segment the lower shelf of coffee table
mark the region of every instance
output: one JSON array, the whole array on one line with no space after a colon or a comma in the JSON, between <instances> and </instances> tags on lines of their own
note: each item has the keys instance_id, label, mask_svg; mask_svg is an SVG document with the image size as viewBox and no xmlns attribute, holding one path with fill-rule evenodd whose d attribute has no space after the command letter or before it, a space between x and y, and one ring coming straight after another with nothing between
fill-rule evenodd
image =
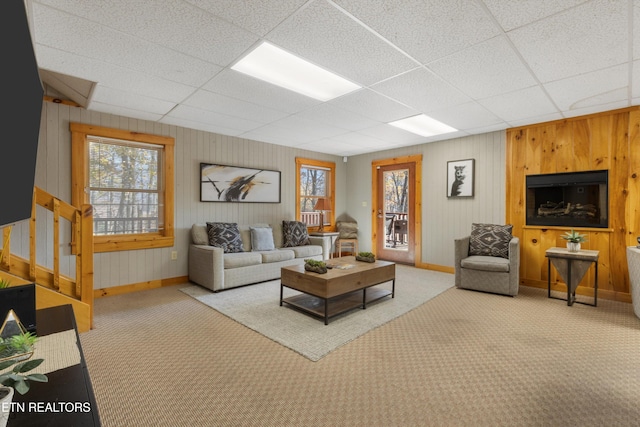
<instances>
[{"instance_id":1,"label":"lower shelf of coffee table","mask_svg":"<svg viewBox=\"0 0 640 427\"><path fill-rule=\"evenodd\" d=\"M357 308L363 308L363 290L358 290L346 294L337 296L329 299L328 302L327 319ZM325 319L325 299L307 294L300 294L282 300L292 307L317 317ZM390 290L375 288L367 288L366 293L366 305L380 299L393 294Z\"/></svg>"}]
</instances>

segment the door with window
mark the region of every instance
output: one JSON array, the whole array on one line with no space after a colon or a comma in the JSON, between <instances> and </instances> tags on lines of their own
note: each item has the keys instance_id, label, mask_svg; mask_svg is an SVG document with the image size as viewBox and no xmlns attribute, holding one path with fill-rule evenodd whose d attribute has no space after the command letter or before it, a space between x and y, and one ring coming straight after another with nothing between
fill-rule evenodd
<instances>
[{"instance_id":1,"label":"door with window","mask_svg":"<svg viewBox=\"0 0 640 427\"><path fill-rule=\"evenodd\" d=\"M390 164L380 164L375 166L375 225L376 229L375 236L375 245L377 258L411 265L415 265L416 239L416 206L420 204L416 199L416 162L410 161L401 163L392 160Z\"/></svg>"}]
</instances>

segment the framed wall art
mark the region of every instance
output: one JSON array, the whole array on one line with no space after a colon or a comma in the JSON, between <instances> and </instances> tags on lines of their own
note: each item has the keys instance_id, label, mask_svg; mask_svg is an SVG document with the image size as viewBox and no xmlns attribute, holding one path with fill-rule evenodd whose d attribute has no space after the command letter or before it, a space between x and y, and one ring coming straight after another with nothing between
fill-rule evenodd
<instances>
[{"instance_id":1,"label":"framed wall art","mask_svg":"<svg viewBox=\"0 0 640 427\"><path fill-rule=\"evenodd\" d=\"M466 160L447 161L447 197L451 198L464 197L474 197L474 159L464 159Z\"/></svg>"},{"instance_id":2,"label":"framed wall art","mask_svg":"<svg viewBox=\"0 0 640 427\"><path fill-rule=\"evenodd\" d=\"M256 169L217 164L200 163L200 202L233 202L256 203L281 203L281 172L263 169Z\"/></svg>"}]
</instances>

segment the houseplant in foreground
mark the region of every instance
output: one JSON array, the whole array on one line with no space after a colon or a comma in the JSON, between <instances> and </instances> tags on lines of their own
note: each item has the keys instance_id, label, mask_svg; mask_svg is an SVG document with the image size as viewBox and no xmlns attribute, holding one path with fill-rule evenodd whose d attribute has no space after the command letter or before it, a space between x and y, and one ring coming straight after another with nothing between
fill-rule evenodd
<instances>
[{"instance_id":1,"label":"houseplant in foreground","mask_svg":"<svg viewBox=\"0 0 640 427\"><path fill-rule=\"evenodd\" d=\"M570 252L576 252L580 250L581 246L580 244L587 241L586 235L579 233L572 229L570 231L564 233L561 237L567 241L567 247Z\"/></svg>"},{"instance_id":2,"label":"houseplant in foreground","mask_svg":"<svg viewBox=\"0 0 640 427\"><path fill-rule=\"evenodd\" d=\"M37 339L36 335L26 331L13 311L10 310L0 330L0 427L6 426L10 411L14 390L23 395L30 390L30 381L47 382L48 378L45 374L35 373L27 374L31 370L41 365L43 359L31 359Z\"/></svg>"}]
</instances>

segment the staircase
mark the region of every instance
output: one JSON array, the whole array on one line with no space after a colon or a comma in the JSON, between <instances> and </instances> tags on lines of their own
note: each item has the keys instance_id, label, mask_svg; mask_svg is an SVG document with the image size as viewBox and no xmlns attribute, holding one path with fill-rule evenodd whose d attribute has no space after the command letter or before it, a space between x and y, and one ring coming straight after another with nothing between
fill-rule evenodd
<instances>
[{"instance_id":1,"label":"staircase","mask_svg":"<svg viewBox=\"0 0 640 427\"><path fill-rule=\"evenodd\" d=\"M36 309L68 304L72 304L79 332L85 332L93 328L93 305L94 301L93 280L93 214L91 205L84 205L79 209L59 199L39 188L34 186L32 213L29 223L29 255L27 259L11 253L11 234L13 226L2 227L3 241L0 256L0 276L10 280L12 285L36 283ZM38 219L36 215L38 205L53 214L52 230L47 229L47 234L53 233L52 239L52 266L37 265L37 241ZM71 234L70 238L71 256L75 256L75 279L60 273L61 221L66 221L70 223ZM52 220L43 215L41 221L47 224Z\"/></svg>"}]
</instances>

